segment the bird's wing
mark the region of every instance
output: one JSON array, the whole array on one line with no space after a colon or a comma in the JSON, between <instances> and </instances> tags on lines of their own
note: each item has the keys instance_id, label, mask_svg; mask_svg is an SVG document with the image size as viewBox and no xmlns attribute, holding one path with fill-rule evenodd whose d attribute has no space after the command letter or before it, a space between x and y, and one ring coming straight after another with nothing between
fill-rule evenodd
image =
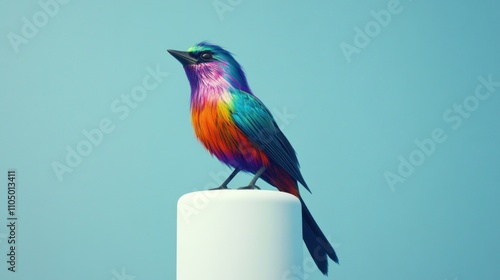
<instances>
[{"instance_id":1,"label":"bird's wing","mask_svg":"<svg viewBox=\"0 0 500 280\"><path fill-rule=\"evenodd\" d=\"M272 115L262 102L254 96L243 91L232 92L233 102L230 110L232 118L237 126L248 138L265 152L271 160L286 170L294 179L298 181L310 192L310 191L301 174L297 157L293 148L285 136L278 127Z\"/></svg>"}]
</instances>

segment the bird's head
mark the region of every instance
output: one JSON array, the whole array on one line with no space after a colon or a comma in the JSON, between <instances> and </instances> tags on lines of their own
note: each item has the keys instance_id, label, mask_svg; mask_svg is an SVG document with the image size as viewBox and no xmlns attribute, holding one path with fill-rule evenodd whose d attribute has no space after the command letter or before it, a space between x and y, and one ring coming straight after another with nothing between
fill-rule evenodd
<instances>
[{"instance_id":1,"label":"bird's head","mask_svg":"<svg viewBox=\"0 0 500 280\"><path fill-rule=\"evenodd\" d=\"M191 85L192 91L198 90L202 87L223 88L231 87L251 93L247 83L245 75L240 65L233 57L231 53L219 46L210 44L206 42L202 42L193 46L186 51L167 50L168 52L178 60L183 65Z\"/></svg>"}]
</instances>

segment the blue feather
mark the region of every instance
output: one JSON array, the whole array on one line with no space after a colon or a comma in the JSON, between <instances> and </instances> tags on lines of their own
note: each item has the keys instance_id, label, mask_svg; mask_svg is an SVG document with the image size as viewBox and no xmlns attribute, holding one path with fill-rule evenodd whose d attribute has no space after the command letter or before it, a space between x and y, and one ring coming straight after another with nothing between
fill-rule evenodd
<instances>
[{"instance_id":1,"label":"blue feather","mask_svg":"<svg viewBox=\"0 0 500 280\"><path fill-rule=\"evenodd\" d=\"M310 190L305 181L300 171L296 153L288 140L281 131L277 125L271 113L261 101L255 96L240 90L231 91L233 99L233 107L230 111L233 120L237 126L245 135L251 141L264 151L271 161L277 164L287 171L294 179L298 181L310 192Z\"/></svg>"}]
</instances>

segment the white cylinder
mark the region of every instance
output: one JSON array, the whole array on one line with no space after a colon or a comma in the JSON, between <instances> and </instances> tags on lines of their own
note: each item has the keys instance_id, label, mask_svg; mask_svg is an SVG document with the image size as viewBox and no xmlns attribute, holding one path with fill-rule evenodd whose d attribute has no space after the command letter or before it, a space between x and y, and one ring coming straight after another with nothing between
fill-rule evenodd
<instances>
[{"instance_id":1,"label":"white cylinder","mask_svg":"<svg viewBox=\"0 0 500 280\"><path fill-rule=\"evenodd\" d=\"M254 190L212 190L188 193L179 199L177 207L177 280L263 280L302 279L302 275L298 275L297 270L303 262L302 247L302 235L301 206L299 200L291 194L276 191Z\"/></svg>"}]
</instances>

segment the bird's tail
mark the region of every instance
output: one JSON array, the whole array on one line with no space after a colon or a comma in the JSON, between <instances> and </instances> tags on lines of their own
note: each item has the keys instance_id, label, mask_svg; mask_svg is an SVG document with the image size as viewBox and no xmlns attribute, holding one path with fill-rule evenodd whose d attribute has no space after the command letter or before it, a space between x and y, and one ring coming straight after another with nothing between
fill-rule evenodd
<instances>
[{"instance_id":1,"label":"bird's tail","mask_svg":"<svg viewBox=\"0 0 500 280\"><path fill-rule=\"evenodd\" d=\"M328 257L334 261L334 262L339 263L338 258L333 248L319 227L302 199L299 197L302 207L302 215L303 239L314 261L321 272L326 276L328 272Z\"/></svg>"},{"instance_id":2,"label":"bird's tail","mask_svg":"<svg viewBox=\"0 0 500 280\"><path fill-rule=\"evenodd\" d=\"M287 192L299 198L302 206L302 216L303 238L304 242L314 261L322 273L326 275L328 272L328 257L338 264L338 258L333 248L317 224L301 197L298 190L297 181L293 178L282 168L276 165L269 166L261 177L263 179L272 185L277 187L279 191Z\"/></svg>"}]
</instances>

